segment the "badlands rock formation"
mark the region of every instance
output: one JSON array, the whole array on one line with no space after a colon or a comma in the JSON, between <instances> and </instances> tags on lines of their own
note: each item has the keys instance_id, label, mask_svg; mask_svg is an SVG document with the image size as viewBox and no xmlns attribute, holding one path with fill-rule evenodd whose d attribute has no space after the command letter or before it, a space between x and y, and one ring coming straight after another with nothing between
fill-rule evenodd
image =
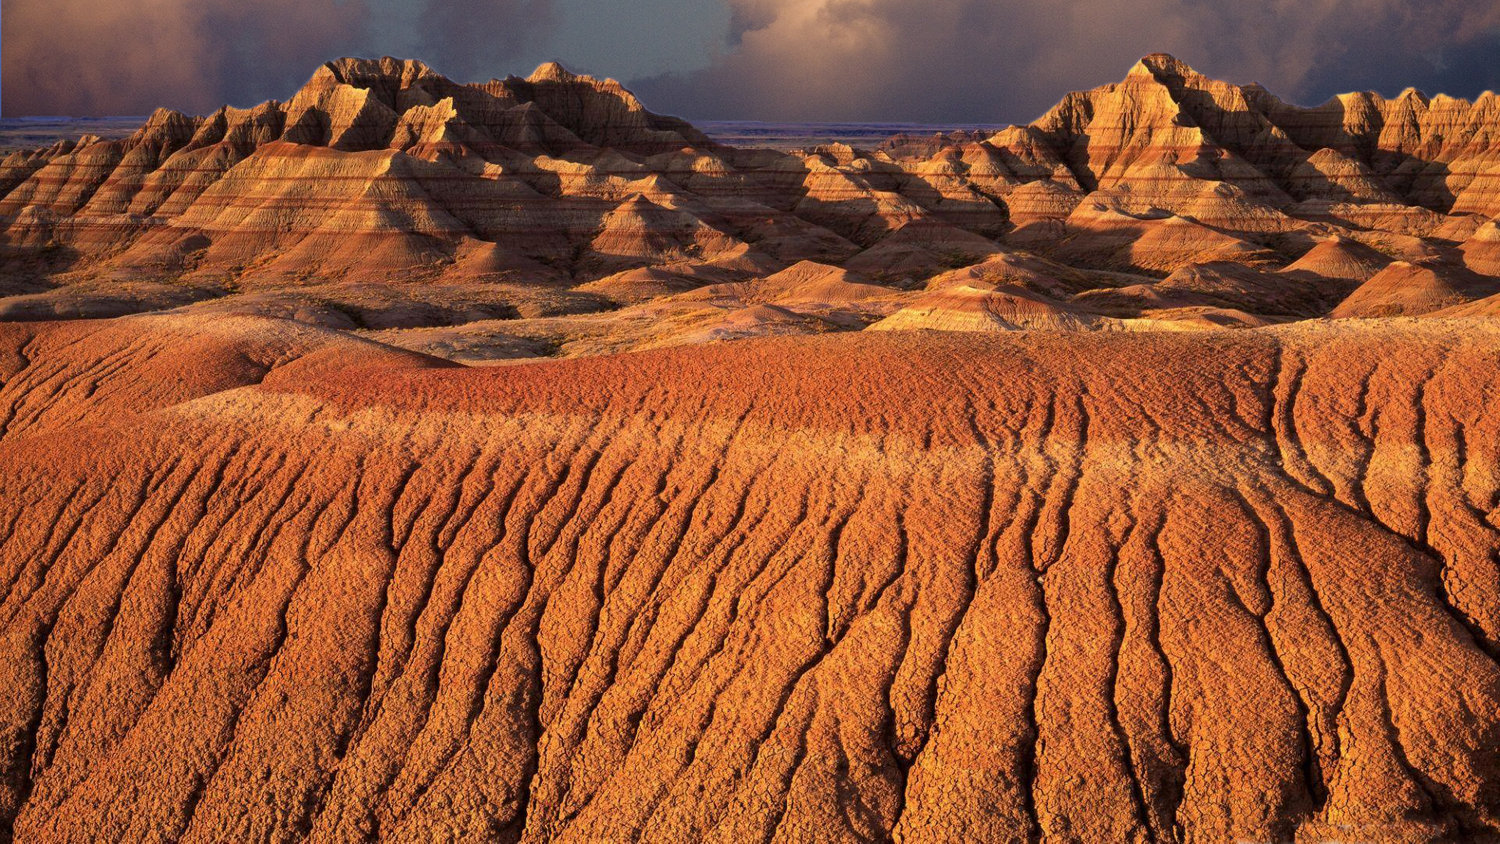
<instances>
[{"instance_id":1,"label":"badlands rock formation","mask_svg":"<svg viewBox=\"0 0 1500 844\"><path fill-rule=\"evenodd\" d=\"M337 60L288 100L194 118L162 110L132 136L12 152L0 162L0 841L481 840L514 841L1500 841L1500 299L1500 103L1353 94L1307 109L1151 55L1118 84L1072 95L1028 127L788 153L727 147L645 107L619 85L545 66L529 77L459 85L417 62Z\"/></svg>"},{"instance_id":2,"label":"badlands rock formation","mask_svg":"<svg viewBox=\"0 0 1500 844\"><path fill-rule=\"evenodd\" d=\"M1242 326L1319 317L1434 314L1500 293L1500 103L1488 94L1471 103L1444 96L1349 94L1312 109L1290 105L1261 88L1211 81L1167 55L1140 61L1120 83L1069 95L1036 122L995 133L895 139L874 151L833 144L790 153L720 146L682 121L652 113L620 85L545 65L529 77L459 85L417 61L342 59L322 67L288 100L196 118L161 110L128 139L83 141L10 154L0 162L0 319L96 317L159 310L290 317L469 362L574 356L744 336L863 329L1132 329ZM888 295L766 305L694 291L725 284L754 286L805 261L846 269ZM942 278L971 267L978 282L964 292ZM1002 266L1028 268L999 285L981 277ZM1408 264L1359 289L1394 261Z\"/></svg>"}]
</instances>

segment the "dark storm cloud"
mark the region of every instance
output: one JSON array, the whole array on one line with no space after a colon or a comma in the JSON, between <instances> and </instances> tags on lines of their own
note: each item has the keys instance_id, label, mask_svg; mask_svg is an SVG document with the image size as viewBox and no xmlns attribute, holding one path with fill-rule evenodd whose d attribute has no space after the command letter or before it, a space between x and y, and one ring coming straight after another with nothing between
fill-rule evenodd
<instances>
[{"instance_id":1,"label":"dark storm cloud","mask_svg":"<svg viewBox=\"0 0 1500 844\"><path fill-rule=\"evenodd\" d=\"M1408 85L1467 97L1500 84L1500 3L1495 0L853 0L849 0L623 0L3 0L3 106L5 114L140 114L160 104L202 114L226 102L241 105L290 96L318 63L343 54L419 56L455 79L482 79L527 71L540 59L554 58L603 76L674 72L630 81L652 108L696 117L829 120L846 119L976 122L1028 121L1068 91L1118 79L1139 56L1167 50L1211 75L1239 82L1259 81L1292 100L1316 102L1337 91L1367 87L1393 94Z\"/></svg>"},{"instance_id":2,"label":"dark storm cloud","mask_svg":"<svg viewBox=\"0 0 1500 844\"><path fill-rule=\"evenodd\" d=\"M555 24L552 0L429 0L423 13L417 16L416 26L419 36L416 55L434 64L443 73L459 80L485 80L524 69L510 66L529 41Z\"/></svg>"},{"instance_id":3,"label":"dark storm cloud","mask_svg":"<svg viewBox=\"0 0 1500 844\"><path fill-rule=\"evenodd\" d=\"M228 0L5 0L3 7L3 103L6 115L144 113L160 104L204 112L226 101L247 104L266 97L268 91L291 91L332 49L348 40L348 22L365 19L361 0L263 0L253 4Z\"/></svg>"},{"instance_id":4,"label":"dark storm cloud","mask_svg":"<svg viewBox=\"0 0 1500 844\"><path fill-rule=\"evenodd\" d=\"M143 114L161 105L204 114L222 104L250 105L268 98L290 96L319 63L343 55L377 55L404 46L418 55L449 59L448 72L481 79L510 66L509 60L524 40L549 23L551 0L429 0L425 5L379 0L5 0L0 10L3 33L3 106L6 116L37 115Z\"/></svg>"},{"instance_id":5,"label":"dark storm cloud","mask_svg":"<svg viewBox=\"0 0 1500 844\"><path fill-rule=\"evenodd\" d=\"M1025 121L1039 114L1066 92L1116 80L1143 54L1166 50L1211 75L1239 82L1259 81L1288 98L1317 102L1342 89L1374 88L1390 92L1409 85L1471 96L1495 84L1500 58L1500 3L1490 0L1276 0L885 0L731 0L737 25L726 50L708 70L639 80L635 88L652 104L698 117L825 120Z\"/></svg>"}]
</instances>

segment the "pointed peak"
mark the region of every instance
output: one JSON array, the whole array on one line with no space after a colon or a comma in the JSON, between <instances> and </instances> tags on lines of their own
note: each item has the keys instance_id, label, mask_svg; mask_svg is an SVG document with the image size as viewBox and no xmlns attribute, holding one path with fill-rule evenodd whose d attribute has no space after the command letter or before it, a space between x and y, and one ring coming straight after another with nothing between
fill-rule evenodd
<instances>
[{"instance_id":1,"label":"pointed peak","mask_svg":"<svg viewBox=\"0 0 1500 844\"><path fill-rule=\"evenodd\" d=\"M165 107L157 107L148 118L147 125L156 125L179 120L191 120L184 113Z\"/></svg>"},{"instance_id":2,"label":"pointed peak","mask_svg":"<svg viewBox=\"0 0 1500 844\"><path fill-rule=\"evenodd\" d=\"M1399 102L1414 101L1424 106L1430 105L1429 98L1421 91L1413 87L1406 87L1396 99Z\"/></svg>"},{"instance_id":3,"label":"pointed peak","mask_svg":"<svg viewBox=\"0 0 1500 844\"><path fill-rule=\"evenodd\" d=\"M1163 52L1156 52L1142 58L1141 63L1158 70L1170 70L1175 72L1192 71L1189 67L1171 54Z\"/></svg>"},{"instance_id":4,"label":"pointed peak","mask_svg":"<svg viewBox=\"0 0 1500 844\"><path fill-rule=\"evenodd\" d=\"M1336 94L1328 100L1328 104L1346 107L1369 107L1385 101L1383 97L1377 92L1369 91L1355 91Z\"/></svg>"},{"instance_id":5,"label":"pointed peak","mask_svg":"<svg viewBox=\"0 0 1500 844\"><path fill-rule=\"evenodd\" d=\"M578 80L578 76L569 71L558 62L550 61L541 65L527 78L528 82L570 82Z\"/></svg>"},{"instance_id":6,"label":"pointed peak","mask_svg":"<svg viewBox=\"0 0 1500 844\"><path fill-rule=\"evenodd\" d=\"M178 111L169 108L159 107L151 114L147 120L135 133L136 137L141 137L166 131L191 131L195 124L194 119Z\"/></svg>"},{"instance_id":7,"label":"pointed peak","mask_svg":"<svg viewBox=\"0 0 1500 844\"><path fill-rule=\"evenodd\" d=\"M1132 68L1127 78L1132 77L1148 76L1158 79L1165 77L1183 77L1196 75L1195 71L1189 66L1172 55L1164 52L1156 52L1148 55L1139 60Z\"/></svg>"}]
</instances>

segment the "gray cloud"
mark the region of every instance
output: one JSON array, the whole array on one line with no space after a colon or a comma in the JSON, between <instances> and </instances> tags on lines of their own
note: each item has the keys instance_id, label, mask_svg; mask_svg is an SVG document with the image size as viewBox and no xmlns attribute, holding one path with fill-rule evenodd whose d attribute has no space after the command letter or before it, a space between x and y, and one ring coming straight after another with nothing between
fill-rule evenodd
<instances>
[{"instance_id":1,"label":"gray cloud","mask_svg":"<svg viewBox=\"0 0 1500 844\"><path fill-rule=\"evenodd\" d=\"M0 6L3 54L0 58L4 114L140 114L161 104L202 114L225 102L240 105L289 96L317 64L338 55L419 56L455 79L482 79L527 71L541 59L557 58L589 72L622 77L672 67L677 73L627 81L656 109L701 118L998 122L1030 120L1066 92L1115 80L1142 54L1166 49L1210 75L1241 82L1258 81L1293 100L1318 101L1339 90L1372 88L1393 94L1408 84L1465 96L1500 86L1500 4L1492 0L849 0L702 0L716 12L685 12L687 0L244 0L6 0Z\"/></svg>"},{"instance_id":2,"label":"gray cloud","mask_svg":"<svg viewBox=\"0 0 1500 844\"><path fill-rule=\"evenodd\" d=\"M1133 0L730 0L736 25L719 60L706 71L636 80L636 88L651 104L701 118L749 117L776 120L900 120L950 122L1026 122L1067 92L1118 79L1136 58L1153 51L1169 51L1208 74L1240 82L1259 81L1284 96L1304 101L1320 100L1339 90L1369 87L1387 91L1410 84L1466 96L1496 85L1500 54L1500 4L1485 0Z\"/></svg>"},{"instance_id":3,"label":"gray cloud","mask_svg":"<svg viewBox=\"0 0 1500 844\"><path fill-rule=\"evenodd\" d=\"M448 62L444 69L457 75L486 79L511 68L518 49L550 23L551 0L428 0L424 3L387 0L5 0L0 12L4 41L0 70L5 115L143 114L160 105L203 114L223 104L250 105L272 97L289 97L320 63L342 55L414 54Z\"/></svg>"},{"instance_id":4,"label":"gray cloud","mask_svg":"<svg viewBox=\"0 0 1500 844\"><path fill-rule=\"evenodd\" d=\"M522 70L510 66L529 43L555 25L552 0L428 0L425 11L418 17L418 56L437 66L444 73L458 80L486 80L511 70Z\"/></svg>"},{"instance_id":5,"label":"gray cloud","mask_svg":"<svg viewBox=\"0 0 1500 844\"><path fill-rule=\"evenodd\" d=\"M361 0L259 0L254 4L222 0L4 0L3 101L6 115L144 113L160 104L204 112L226 101L248 104L265 98L265 91L290 91L336 46L347 41L348 21L364 21L365 13Z\"/></svg>"}]
</instances>

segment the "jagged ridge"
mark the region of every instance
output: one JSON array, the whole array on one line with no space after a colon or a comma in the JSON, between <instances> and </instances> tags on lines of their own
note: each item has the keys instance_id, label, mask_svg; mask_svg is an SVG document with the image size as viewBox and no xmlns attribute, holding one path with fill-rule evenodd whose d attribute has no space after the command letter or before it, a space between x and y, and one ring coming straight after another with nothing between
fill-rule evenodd
<instances>
[{"instance_id":1,"label":"jagged ridge","mask_svg":"<svg viewBox=\"0 0 1500 844\"><path fill-rule=\"evenodd\" d=\"M301 318L330 327L416 332L379 339L468 360L590 353L767 333L883 328L1129 330L1243 326L1332 315L1445 314L1500 293L1492 234L1500 206L1500 111L1492 94L1470 103L1449 97L1345 95L1313 109L1289 105L1261 88L1211 80L1167 55L1137 62L1122 82L1068 95L1037 122L990 135L894 141L874 151L834 144L793 153L725 148L678 119L653 114L619 84L545 65L528 77L460 85L416 61L344 59L324 65L290 101L194 118L162 110L129 139L88 141L8 156L0 167L0 261L6 269L0 319L95 316L174 308ZM891 291L884 298L768 306L738 298L680 296L703 285L754 285L808 260L850 271ZM1418 268L1356 293L1393 259ZM953 270L964 270L979 283L942 293ZM421 309L399 304L402 284Z\"/></svg>"}]
</instances>

